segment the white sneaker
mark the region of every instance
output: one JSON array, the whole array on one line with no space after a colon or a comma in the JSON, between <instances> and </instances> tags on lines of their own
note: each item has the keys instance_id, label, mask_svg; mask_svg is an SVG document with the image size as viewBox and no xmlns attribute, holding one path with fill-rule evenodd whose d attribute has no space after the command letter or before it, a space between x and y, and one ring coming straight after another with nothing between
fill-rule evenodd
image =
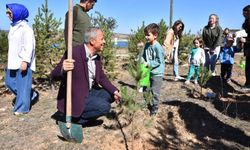
<instances>
[{"instance_id":1,"label":"white sneaker","mask_svg":"<svg viewBox=\"0 0 250 150\"><path fill-rule=\"evenodd\" d=\"M180 80L184 80L184 78L180 76L176 76L175 79L175 81Z\"/></svg>"},{"instance_id":2,"label":"white sneaker","mask_svg":"<svg viewBox=\"0 0 250 150\"><path fill-rule=\"evenodd\" d=\"M141 93L143 92L143 88L142 86L139 90L140 94Z\"/></svg>"},{"instance_id":3,"label":"white sneaker","mask_svg":"<svg viewBox=\"0 0 250 150\"><path fill-rule=\"evenodd\" d=\"M186 85L189 85L190 83L189 79L188 81L187 79L185 82Z\"/></svg>"},{"instance_id":4,"label":"white sneaker","mask_svg":"<svg viewBox=\"0 0 250 150\"><path fill-rule=\"evenodd\" d=\"M16 112L12 113L17 116L23 115L27 113Z\"/></svg>"},{"instance_id":5,"label":"white sneaker","mask_svg":"<svg viewBox=\"0 0 250 150\"><path fill-rule=\"evenodd\" d=\"M216 76L216 73L214 72L212 72L212 76Z\"/></svg>"},{"instance_id":6,"label":"white sneaker","mask_svg":"<svg viewBox=\"0 0 250 150\"><path fill-rule=\"evenodd\" d=\"M194 84L198 84L198 81L196 80L194 80Z\"/></svg>"}]
</instances>

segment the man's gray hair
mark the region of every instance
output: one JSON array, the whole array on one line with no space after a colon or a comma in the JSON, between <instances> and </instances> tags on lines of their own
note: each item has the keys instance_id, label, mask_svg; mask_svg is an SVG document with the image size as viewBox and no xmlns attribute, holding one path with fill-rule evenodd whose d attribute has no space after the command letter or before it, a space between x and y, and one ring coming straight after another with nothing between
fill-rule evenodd
<instances>
[{"instance_id":1,"label":"man's gray hair","mask_svg":"<svg viewBox=\"0 0 250 150\"><path fill-rule=\"evenodd\" d=\"M84 34L84 42L85 44L89 43L89 42L97 37L97 31L102 29L95 27L91 27L87 29Z\"/></svg>"}]
</instances>

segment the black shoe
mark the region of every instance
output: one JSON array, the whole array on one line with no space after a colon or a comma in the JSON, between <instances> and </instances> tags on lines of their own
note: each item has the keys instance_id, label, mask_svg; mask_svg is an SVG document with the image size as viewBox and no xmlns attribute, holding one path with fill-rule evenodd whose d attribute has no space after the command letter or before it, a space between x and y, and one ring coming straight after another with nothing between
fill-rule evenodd
<instances>
[{"instance_id":1,"label":"black shoe","mask_svg":"<svg viewBox=\"0 0 250 150\"><path fill-rule=\"evenodd\" d=\"M55 120L58 125L58 121L65 122L65 114L64 114L61 112L58 111L54 113L51 117L51 118Z\"/></svg>"},{"instance_id":2,"label":"black shoe","mask_svg":"<svg viewBox=\"0 0 250 150\"><path fill-rule=\"evenodd\" d=\"M153 106L150 111L150 116L156 116L158 112L158 107Z\"/></svg>"},{"instance_id":3,"label":"black shoe","mask_svg":"<svg viewBox=\"0 0 250 150\"><path fill-rule=\"evenodd\" d=\"M152 111L154 110L150 111L150 116L156 116L158 112L157 110Z\"/></svg>"},{"instance_id":4,"label":"black shoe","mask_svg":"<svg viewBox=\"0 0 250 150\"><path fill-rule=\"evenodd\" d=\"M39 100L39 95L38 91L35 91L34 89L34 91L36 94L35 98L31 101L31 105L35 105Z\"/></svg>"},{"instance_id":5,"label":"black shoe","mask_svg":"<svg viewBox=\"0 0 250 150\"><path fill-rule=\"evenodd\" d=\"M82 122L81 124L83 128L87 127L91 127L98 126L102 125L104 121L103 120L91 119L89 120L84 120L83 124Z\"/></svg>"}]
</instances>

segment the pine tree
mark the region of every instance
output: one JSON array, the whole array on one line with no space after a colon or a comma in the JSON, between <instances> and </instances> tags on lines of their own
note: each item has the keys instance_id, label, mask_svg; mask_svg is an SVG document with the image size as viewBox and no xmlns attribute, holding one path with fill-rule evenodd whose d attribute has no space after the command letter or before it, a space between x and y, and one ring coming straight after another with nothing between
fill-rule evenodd
<instances>
[{"instance_id":1,"label":"pine tree","mask_svg":"<svg viewBox=\"0 0 250 150\"><path fill-rule=\"evenodd\" d=\"M164 41L166 34L168 28L165 21L162 19L161 20L159 24L158 24L160 29L159 32L158 38L158 42L162 45Z\"/></svg>"},{"instance_id":2,"label":"pine tree","mask_svg":"<svg viewBox=\"0 0 250 150\"><path fill-rule=\"evenodd\" d=\"M4 70L7 64L8 47L8 43L7 32L3 31L0 30L0 87L1 87L5 84L1 81L4 81Z\"/></svg>"},{"instance_id":3,"label":"pine tree","mask_svg":"<svg viewBox=\"0 0 250 150\"><path fill-rule=\"evenodd\" d=\"M207 82L211 77L211 73L207 68L202 65L200 67L200 91L201 99L203 94L203 89L205 86Z\"/></svg>"},{"instance_id":4,"label":"pine tree","mask_svg":"<svg viewBox=\"0 0 250 150\"><path fill-rule=\"evenodd\" d=\"M45 0L45 4L43 4L41 8L39 6L38 11L38 13L35 17L33 27L35 35L36 43L36 51L37 65L37 69L36 74L40 77L48 77L52 69L53 69L60 59L65 50L65 46L63 34L63 30L59 28L62 23L60 18L58 21L57 19L53 17L53 13L49 10L48 5L48 0Z\"/></svg>"},{"instance_id":5,"label":"pine tree","mask_svg":"<svg viewBox=\"0 0 250 150\"><path fill-rule=\"evenodd\" d=\"M109 18L105 18L101 13L97 12L94 13L97 15L91 17L92 24L97 27L101 28L104 33L105 44L104 49L101 53L101 54L103 61L103 65L109 79L113 79L116 77L116 73L114 71L116 59L115 56L116 54L113 45L112 41L113 31L117 26L116 20L110 17Z\"/></svg>"},{"instance_id":6,"label":"pine tree","mask_svg":"<svg viewBox=\"0 0 250 150\"><path fill-rule=\"evenodd\" d=\"M137 31L133 31L132 29L132 32L133 34L129 40L128 44L128 48L130 57L129 60L135 61L143 49L139 48L138 47L138 43L144 43L145 45L146 41L144 33L145 23L143 22L141 27L138 27Z\"/></svg>"},{"instance_id":7,"label":"pine tree","mask_svg":"<svg viewBox=\"0 0 250 150\"><path fill-rule=\"evenodd\" d=\"M2 66L2 63L6 63L7 61L8 46L8 41L7 32L3 31L0 31L0 63Z\"/></svg>"},{"instance_id":8,"label":"pine tree","mask_svg":"<svg viewBox=\"0 0 250 150\"><path fill-rule=\"evenodd\" d=\"M193 40L195 37L195 35L190 33L192 32L190 31L188 32L183 34L183 35L180 42L179 49L180 54L179 55L179 59L182 61L187 61L188 54L189 54L191 50L194 46L193 44Z\"/></svg>"}]
</instances>

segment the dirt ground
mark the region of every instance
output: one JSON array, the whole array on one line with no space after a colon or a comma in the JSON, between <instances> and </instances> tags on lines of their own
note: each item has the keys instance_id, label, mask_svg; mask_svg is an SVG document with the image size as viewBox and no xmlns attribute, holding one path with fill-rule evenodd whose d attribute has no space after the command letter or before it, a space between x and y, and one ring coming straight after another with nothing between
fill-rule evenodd
<instances>
[{"instance_id":1,"label":"dirt ground","mask_svg":"<svg viewBox=\"0 0 250 150\"><path fill-rule=\"evenodd\" d=\"M222 86L219 76L212 77L204 89L202 100L195 95L200 91L200 86L192 84L186 86L183 81L173 81L172 70L172 66L168 65L161 92L161 99L159 113L154 117L150 117L147 109L143 108L137 110L134 114L130 115L117 106L113 105L113 110L117 113L117 117L102 117L97 120L103 120L103 124L93 124L87 127L83 127L84 141L80 144L72 143L64 141L60 138L61 135L57 125L51 117L56 111L56 100L57 90L47 89L41 89L43 85L33 85L40 94L39 100L32 108L29 114L22 116L14 116L12 112L12 101L15 97L2 87L0 93L0 149L27 150L59 149L90 150L162 150L170 149L172 150L179 149L187 150L196 149L216 149L220 150L225 149L250 149L250 94L242 91L241 86L244 82L244 71L238 66L240 58L243 54L236 54L236 64L234 65L232 81L228 84ZM127 61L122 61L117 67L118 77L113 83L119 87L126 86L130 92L135 93L134 97L138 103L143 103L142 94L137 92L135 87L135 83L126 70L121 67ZM186 77L188 70L188 66L184 64L180 66L180 75ZM216 93L215 98L206 98L207 93ZM220 67L218 63L217 72L219 73Z\"/></svg>"}]
</instances>

